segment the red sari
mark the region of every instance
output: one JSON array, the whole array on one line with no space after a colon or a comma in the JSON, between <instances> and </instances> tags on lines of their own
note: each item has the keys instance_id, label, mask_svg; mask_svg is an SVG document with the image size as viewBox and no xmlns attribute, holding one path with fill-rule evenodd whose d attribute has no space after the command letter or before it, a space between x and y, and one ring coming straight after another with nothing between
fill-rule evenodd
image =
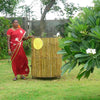
<instances>
[{"instance_id":1,"label":"red sari","mask_svg":"<svg viewBox=\"0 0 100 100\"><path fill-rule=\"evenodd\" d=\"M23 47L23 43L22 39L24 36L26 32L24 32L26 31L21 28L20 28L14 31L13 29L9 29L7 32L7 36L10 36L10 46L12 53L11 59L12 63L12 68L15 76L19 75L23 75L27 76L29 73L28 61L25 53Z\"/></svg>"}]
</instances>

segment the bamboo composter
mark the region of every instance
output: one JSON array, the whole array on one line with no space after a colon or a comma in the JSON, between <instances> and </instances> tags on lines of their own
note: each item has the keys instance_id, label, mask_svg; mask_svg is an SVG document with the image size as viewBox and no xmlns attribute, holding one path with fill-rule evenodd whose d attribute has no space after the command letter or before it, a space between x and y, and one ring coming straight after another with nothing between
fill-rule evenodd
<instances>
[{"instance_id":1,"label":"bamboo composter","mask_svg":"<svg viewBox=\"0 0 100 100\"><path fill-rule=\"evenodd\" d=\"M58 38L36 38L34 39L33 37L32 42L32 67L31 71L32 77L39 78L51 78L60 77L61 75L61 73L62 59L61 55L57 55L57 53L60 49L58 45Z\"/></svg>"}]
</instances>

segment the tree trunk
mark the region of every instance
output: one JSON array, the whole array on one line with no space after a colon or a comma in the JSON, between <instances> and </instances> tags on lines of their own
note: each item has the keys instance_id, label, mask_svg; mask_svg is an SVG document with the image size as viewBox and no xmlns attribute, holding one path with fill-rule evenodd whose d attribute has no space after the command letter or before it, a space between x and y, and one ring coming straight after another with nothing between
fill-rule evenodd
<instances>
[{"instance_id":1,"label":"tree trunk","mask_svg":"<svg viewBox=\"0 0 100 100\"><path fill-rule=\"evenodd\" d=\"M45 31L45 19L46 15L49 11L52 6L54 5L56 0L49 0L51 1L47 4L41 17L40 24L40 31L41 37Z\"/></svg>"}]
</instances>

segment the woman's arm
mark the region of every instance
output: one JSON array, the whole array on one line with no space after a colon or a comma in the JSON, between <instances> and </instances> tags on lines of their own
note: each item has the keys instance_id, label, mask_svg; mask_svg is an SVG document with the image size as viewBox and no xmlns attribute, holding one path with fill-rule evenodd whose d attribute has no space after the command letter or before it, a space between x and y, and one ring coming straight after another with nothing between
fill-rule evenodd
<instances>
[{"instance_id":1,"label":"woman's arm","mask_svg":"<svg viewBox=\"0 0 100 100\"><path fill-rule=\"evenodd\" d=\"M8 53L11 57L12 52L11 54L10 43L10 36L7 36L7 40L8 48Z\"/></svg>"},{"instance_id":2,"label":"woman's arm","mask_svg":"<svg viewBox=\"0 0 100 100\"><path fill-rule=\"evenodd\" d=\"M34 37L35 36L29 36L27 37L23 37L22 41L23 40L24 41Z\"/></svg>"}]
</instances>

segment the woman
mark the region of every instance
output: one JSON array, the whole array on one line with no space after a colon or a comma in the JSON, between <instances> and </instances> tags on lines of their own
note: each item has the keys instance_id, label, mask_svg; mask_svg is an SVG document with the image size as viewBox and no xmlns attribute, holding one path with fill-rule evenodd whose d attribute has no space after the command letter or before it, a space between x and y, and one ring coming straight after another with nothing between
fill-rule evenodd
<instances>
[{"instance_id":1,"label":"woman","mask_svg":"<svg viewBox=\"0 0 100 100\"><path fill-rule=\"evenodd\" d=\"M27 40L33 37L34 36L31 36L25 37L25 33L26 33L24 29L23 31L23 29L19 27L18 20L14 19L12 22L12 28L10 28L7 32L8 49L8 53L11 57L12 64L12 68L15 76L16 77L12 80L16 81L17 79L17 75L20 75L21 77L21 79L26 79L25 75L26 77L29 73L28 61L23 48L23 40Z\"/></svg>"}]
</instances>

